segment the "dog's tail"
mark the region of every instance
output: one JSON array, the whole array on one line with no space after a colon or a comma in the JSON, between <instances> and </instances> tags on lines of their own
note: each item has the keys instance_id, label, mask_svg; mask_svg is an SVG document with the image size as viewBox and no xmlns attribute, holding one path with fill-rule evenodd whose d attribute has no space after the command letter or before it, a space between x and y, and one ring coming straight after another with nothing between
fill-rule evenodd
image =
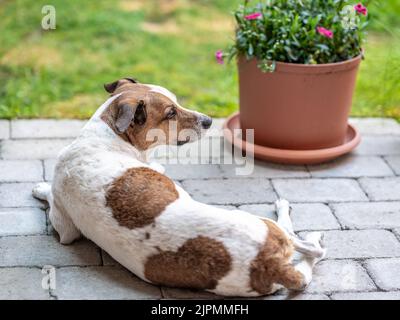
<instances>
[{"instance_id":1,"label":"dog's tail","mask_svg":"<svg viewBox=\"0 0 400 320\"><path fill-rule=\"evenodd\" d=\"M38 198L36 199L42 200L49 201L51 194L51 188L50 184L46 183L39 183L32 189L32 193L33 197Z\"/></svg>"}]
</instances>

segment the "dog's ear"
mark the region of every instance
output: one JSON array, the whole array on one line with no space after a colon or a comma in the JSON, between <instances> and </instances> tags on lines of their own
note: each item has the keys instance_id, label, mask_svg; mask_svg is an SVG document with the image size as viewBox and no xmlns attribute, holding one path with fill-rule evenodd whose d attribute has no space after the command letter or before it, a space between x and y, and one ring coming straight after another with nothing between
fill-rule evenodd
<instances>
[{"instance_id":1,"label":"dog's ear","mask_svg":"<svg viewBox=\"0 0 400 320\"><path fill-rule=\"evenodd\" d=\"M123 133L129 128L133 120L134 124L142 125L146 122L147 116L144 100L140 100L137 105L133 106L129 104L124 104L120 106L119 105L117 117L115 124L115 127L120 135Z\"/></svg>"},{"instance_id":2,"label":"dog's ear","mask_svg":"<svg viewBox=\"0 0 400 320\"><path fill-rule=\"evenodd\" d=\"M124 78L120 80L118 80L108 84L104 84L104 87L107 92L112 94L118 87L119 86L125 83L129 83L127 82L134 83L138 83L136 79L130 78Z\"/></svg>"},{"instance_id":3,"label":"dog's ear","mask_svg":"<svg viewBox=\"0 0 400 320\"><path fill-rule=\"evenodd\" d=\"M136 111L134 116L134 120L135 124L142 125L146 122L147 118L146 106L143 100L140 100L137 106Z\"/></svg>"}]
</instances>

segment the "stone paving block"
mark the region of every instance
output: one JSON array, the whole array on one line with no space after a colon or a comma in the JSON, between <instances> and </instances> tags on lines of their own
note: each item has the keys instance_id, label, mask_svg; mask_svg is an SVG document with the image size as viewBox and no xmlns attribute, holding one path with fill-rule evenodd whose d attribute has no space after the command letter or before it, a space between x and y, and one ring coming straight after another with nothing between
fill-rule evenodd
<instances>
[{"instance_id":1,"label":"stone paving block","mask_svg":"<svg viewBox=\"0 0 400 320\"><path fill-rule=\"evenodd\" d=\"M378 287L384 290L400 290L400 279L399 275L400 269L400 259L374 259L368 261L366 265L370 273Z\"/></svg>"},{"instance_id":2,"label":"stone paving block","mask_svg":"<svg viewBox=\"0 0 400 320\"><path fill-rule=\"evenodd\" d=\"M82 299L87 300L122 299L161 299L161 295L160 288L149 284L138 278L128 271L122 268L109 266L107 267L74 267L60 268L56 270L56 278L57 283L56 290L52 290L52 294L63 300L64 299L78 300Z\"/></svg>"},{"instance_id":3,"label":"stone paving block","mask_svg":"<svg viewBox=\"0 0 400 320\"><path fill-rule=\"evenodd\" d=\"M319 165L310 166L308 167L311 173L312 177L356 177L377 177L394 176L393 172L391 169L382 158L375 156L359 156L349 155L341 158L335 161Z\"/></svg>"},{"instance_id":4,"label":"stone paving block","mask_svg":"<svg viewBox=\"0 0 400 320\"><path fill-rule=\"evenodd\" d=\"M16 208L14 209L0 209L0 236L21 235L25 235L46 234L46 215L41 209L37 208Z\"/></svg>"},{"instance_id":5,"label":"stone paving block","mask_svg":"<svg viewBox=\"0 0 400 320\"><path fill-rule=\"evenodd\" d=\"M395 177L393 178L363 178L359 180L361 185L367 194L370 199L376 201L400 200L400 177Z\"/></svg>"},{"instance_id":6,"label":"stone paving block","mask_svg":"<svg viewBox=\"0 0 400 320\"><path fill-rule=\"evenodd\" d=\"M271 181L273 184L279 196L293 202L338 202L361 201L368 200L366 196L356 181L347 179L288 179L286 180L279 179Z\"/></svg>"},{"instance_id":7,"label":"stone paving block","mask_svg":"<svg viewBox=\"0 0 400 320\"><path fill-rule=\"evenodd\" d=\"M264 297L263 300L330 300L329 297L323 294L309 294L303 293L297 294L295 292L285 295L275 295Z\"/></svg>"},{"instance_id":8,"label":"stone paving block","mask_svg":"<svg viewBox=\"0 0 400 320\"><path fill-rule=\"evenodd\" d=\"M170 177L170 178L174 180L197 179L202 179L219 178L223 175L218 165L214 165L210 164L206 165L198 164L199 165L181 164L177 164L175 165L164 165L166 171L166 175Z\"/></svg>"},{"instance_id":9,"label":"stone paving block","mask_svg":"<svg viewBox=\"0 0 400 320\"><path fill-rule=\"evenodd\" d=\"M351 118L349 122L354 125L355 125L362 135L400 135L400 126L395 119L373 118Z\"/></svg>"},{"instance_id":10,"label":"stone paving block","mask_svg":"<svg viewBox=\"0 0 400 320\"><path fill-rule=\"evenodd\" d=\"M43 159L56 158L59 152L66 146L70 144L73 140L63 139L45 139L41 140L39 139L37 140L7 140L3 141L2 146L2 155L3 159Z\"/></svg>"},{"instance_id":11,"label":"stone paving block","mask_svg":"<svg viewBox=\"0 0 400 320\"><path fill-rule=\"evenodd\" d=\"M54 176L54 171L57 161L56 159L46 159L48 160L44 160L44 175L45 181L52 181Z\"/></svg>"},{"instance_id":12,"label":"stone paving block","mask_svg":"<svg viewBox=\"0 0 400 320\"><path fill-rule=\"evenodd\" d=\"M316 265L313 275L313 280L306 290L307 293L315 292L316 293L328 293L334 291L360 291L375 290L376 288L373 282L366 272L359 263L349 260L338 261L334 260L326 260L328 261L323 261Z\"/></svg>"},{"instance_id":13,"label":"stone paving block","mask_svg":"<svg viewBox=\"0 0 400 320\"><path fill-rule=\"evenodd\" d=\"M32 189L35 185L35 183L4 183L0 185L0 207L42 207L43 203L41 201L37 200L32 197Z\"/></svg>"},{"instance_id":14,"label":"stone paving block","mask_svg":"<svg viewBox=\"0 0 400 320\"><path fill-rule=\"evenodd\" d=\"M275 212L275 208L274 204L256 204L254 205L240 205L238 209L258 216L274 220L275 221L277 220L277 216Z\"/></svg>"},{"instance_id":15,"label":"stone paving block","mask_svg":"<svg viewBox=\"0 0 400 320\"><path fill-rule=\"evenodd\" d=\"M35 182L43 180L43 167L41 161L37 160L26 161L24 160L0 160L0 182Z\"/></svg>"},{"instance_id":16,"label":"stone paving block","mask_svg":"<svg viewBox=\"0 0 400 320\"><path fill-rule=\"evenodd\" d=\"M327 205L316 203L309 204L291 204L292 210L291 215L293 226L295 231L312 230L325 230L340 229L340 226ZM277 218L274 205L245 205L239 207L239 209L245 211L261 216L275 220L277 220Z\"/></svg>"},{"instance_id":17,"label":"stone paving block","mask_svg":"<svg viewBox=\"0 0 400 320\"><path fill-rule=\"evenodd\" d=\"M387 162L388 162L390 166L394 171L397 174L395 175L400 175L400 156L389 156L385 157L385 158Z\"/></svg>"},{"instance_id":18,"label":"stone paving block","mask_svg":"<svg viewBox=\"0 0 400 320\"><path fill-rule=\"evenodd\" d=\"M229 178L253 177L260 178L300 178L311 177L307 170L305 166L297 166L274 164L270 163L266 163L255 161L253 166L249 167L249 169L253 169L251 173L244 175L238 175L237 168L243 168L244 170L244 165L221 165L222 172L224 177Z\"/></svg>"},{"instance_id":19,"label":"stone paving block","mask_svg":"<svg viewBox=\"0 0 400 320\"><path fill-rule=\"evenodd\" d=\"M189 290L174 288L170 288L162 287L161 290L162 290L163 298L168 299L197 299L201 300L202 299L207 300L224 299L224 297L216 295L212 293L204 291Z\"/></svg>"},{"instance_id":20,"label":"stone paving block","mask_svg":"<svg viewBox=\"0 0 400 320\"><path fill-rule=\"evenodd\" d=\"M334 300L400 300L400 291L395 291L393 292L368 292L346 293L337 293L332 295L331 298Z\"/></svg>"},{"instance_id":21,"label":"stone paving block","mask_svg":"<svg viewBox=\"0 0 400 320\"><path fill-rule=\"evenodd\" d=\"M351 229L376 229L400 227L400 202L367 202L363 203L353 203L333 204L332 207L334 210L336 216L339 220L344 228Z\"/></svg>"},{"instance_id":22,"label":"stone paving block","mask_svg":"<svg viewBox=\"0 0 400 320\"><path fill-rule=\"evenodd\" d=\"M101 265L100 249L91 242L87 240L83 240L77 241L70 245L61 245L56 238L52 236L41 235L39 236L30 236L8 237L0 238L0 266L42 266L47 265L60 266L79 265L83 266L92 265Z\"/></svg>"},{"instance_id":23,"label":"stone paving block","mask_svg":"<svg viewBox=\"0 0 400 320\"><path fill-rule=\"evenodd\" d=\"M8 120L0 120L0 140L4 139L8 139L9 138L10 128L10 124Z\"/></svg>"},{"instance_id":24,"label":"stone paving block","mask_svg":"<svg viewBox=\"0 0 400 320\"><path fill-rule=\"evenodd\" d=\"M84 125L87 121L75 120L60 120L40 119L35 120L15 120L11 121L11 138L16 139L50 138L73 138L78 135L80 130Z\"/></svg>"},{"instance_id":25,"label":"stone paving block","mask_svg":"<svg viewBox=\"0 0 400 320\"><path fill-rule=\"evenodd\" d=\"M335 230L331 231L324 231L324 242L327 249L327 259L338 259L361 258L369 258L400 257L400 243L392 233L386 230L350 230L338 231ZM301 235L303 238L306 233L302 232Z\"/></svg>"},{"instance_id":26,"label":"stone paving block","mask_svg":"<svg viewBox=\"0 0 400 320\"><path fill-rule=\"evenodd\" d=\"M43 289L41 284L42 284L43 275L40 268L0 268L0 300L45 300L50 299L48 291Z\"/></svg>"},{"instance_id":27,"label":"stone paving block","mask_svg":"<svg viewBox=\"0 0 400 320\"><path fill-rule=\"evenodd\" d=\"M393 231L395 235L396 235L400 242L400 228L396 228L398 229L394 229Z\"/></svg>"},{"instance_id":28,"label":"stone paving block","mask_svg":"<svg viewBox=\"0 0 400 320\"><path fill-rule=\"evenodd\" d=\"M400 155L400 136L364 136L362 139L361 144L355 149L354 154L363 155L379 155L383 156L390 155Z\"/></svg>"},{"instance_id":29,"label":"stone paving block","mask_svg":"<svg viewBox=\"0 0 400 320\"><path fill-rule=\"evenodd\" d=\"M183 182L183 188L187 191L197 200L205 203L216 204L238 204L272 202L276 200L276 197L270 183L267 179L242 179L218 180L212 179L214 180L187 180Z\"/></svg>"},{"instance_id":30,"label":"stone paving block","mask_svg":"<svg viewBox=\"0 0 400 320\"><path fill-rule=\"evenodd\" d=\"M181 146L160 146L149 152L148 157L151 161L156 161L162 164L210 164L212 159L220 159L224 152L223 138L210 137L206 137L198 141ZM216 160L216 164L220 163Z\"/></svg>"}]
</instances>

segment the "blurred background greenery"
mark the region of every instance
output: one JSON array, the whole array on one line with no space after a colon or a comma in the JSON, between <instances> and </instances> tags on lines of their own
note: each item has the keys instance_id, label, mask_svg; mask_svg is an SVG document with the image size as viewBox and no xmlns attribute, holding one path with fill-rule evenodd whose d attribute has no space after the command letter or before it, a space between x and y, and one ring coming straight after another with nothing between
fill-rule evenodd
<instances>
[{"instance_id":1,"label":"blurred background greenery","mask_svg":"<svg viewBox=\"0 0 400 320\"><path fill-rule=\"evenodd\" d=\"M88 118L107 96L101 85L125 76L132 76L145 83L154 83L167 87L178 95L183 105L217 117L227 116L238 109L237 77L235 63L223 66L215 64L214 55L216 49L225 49L233 38L234 24L231 12L242 0L120 0L116 1L98 0L0 0L0 118L31 118L35 117L54 118ZM366 58L362 65L353 106L353 115L393 117L400 120L400 0L370 0L363 3L368 4L371 21L368 42L365 46ZM41 7L48 4L55 5L57 16L57 30L44 31L41 27Z\"/></svg>"}]
</instances>

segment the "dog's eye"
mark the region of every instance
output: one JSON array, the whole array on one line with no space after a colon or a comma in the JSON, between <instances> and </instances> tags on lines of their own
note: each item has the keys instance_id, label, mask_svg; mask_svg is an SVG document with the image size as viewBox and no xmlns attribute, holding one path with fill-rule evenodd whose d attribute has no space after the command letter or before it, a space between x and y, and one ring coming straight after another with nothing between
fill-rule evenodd
<instances>
[{"instance_id":1,"label":"dog's eye","mask_svg":"<svg viewBox=\"0 0 400 320\"><path fill-rule=\"evenodd\" d=\"M171 108L168 112L166 116L166 119L170 119L174 118L177 114L177 112L175 108Z\"/></svg>"}]
</instances>

